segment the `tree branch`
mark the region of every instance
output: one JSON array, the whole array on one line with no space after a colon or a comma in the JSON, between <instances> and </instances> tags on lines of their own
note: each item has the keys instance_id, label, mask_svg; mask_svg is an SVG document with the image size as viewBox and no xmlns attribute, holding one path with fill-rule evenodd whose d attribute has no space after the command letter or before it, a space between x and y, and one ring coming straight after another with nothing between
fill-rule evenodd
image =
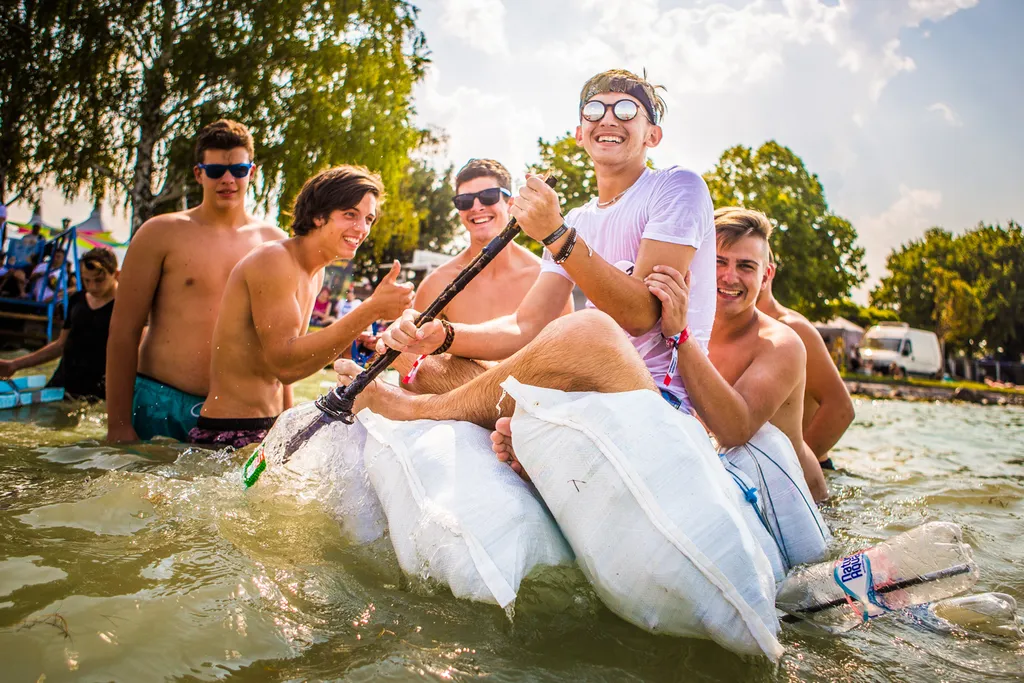
<instances>
[{"instance_id":1,"label":"tree branch","mask_svg":"<svg viewBox=\"0 0 1024 683\"><path fill-rule=\"evenodd\" d=\"M101 175L111 180L122 187L127 191L131 191L131 185L129 182L122 178L106 167L95 163L90 165L92 169Z\"/></svg>"}]
</instances>

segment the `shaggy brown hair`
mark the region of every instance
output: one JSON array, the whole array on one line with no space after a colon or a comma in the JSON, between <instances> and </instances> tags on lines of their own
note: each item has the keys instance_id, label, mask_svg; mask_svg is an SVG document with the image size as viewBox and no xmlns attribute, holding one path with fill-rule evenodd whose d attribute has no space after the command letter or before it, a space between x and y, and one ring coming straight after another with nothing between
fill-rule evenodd
<instances>
[{"instance_id":1,"label":"shaggy brown hair","mask_svg":"<svg viewBox=\"0 0 1024 683\"><path fill-rule=\"evenodd\" d=\"M197 138L195 149L195 164L204 163L204 152L209 149L222 150L229 150L241 147L245 148L249 156L250 161L254 161L254 144L252 136L247 127L239 122L223 119L208 125L201 130Z\"/></svg>"},{"instance_id":2,"label":"shaggy brown hair","mask_svg":"<svg viewBox=\"0 0 1024 683\"><path fill-rule=\"evenodd\" d=\"M471 159L466 164L457 174L455 180L456 192L463 183L481 177L490 177L495 179L501 187L511 192L511 177L507 169L500 163L491 159Z\"/></svg>"},{"instance_id":3,"label":"shaggy brown hair","mask_svg":"<svg viewBox=\"0 0 1024 683\"><path fill-rule=\"evenodd\" d=\"M291 228L295 235L305 235L316 229L315 218L327 220L333 211L350 209L358 205L369 191L378 198L378 202L384 202L385 190L380 176L361 166L341 165L323 171L306 181L295 201Z\"/></svg>"}]
</instances>

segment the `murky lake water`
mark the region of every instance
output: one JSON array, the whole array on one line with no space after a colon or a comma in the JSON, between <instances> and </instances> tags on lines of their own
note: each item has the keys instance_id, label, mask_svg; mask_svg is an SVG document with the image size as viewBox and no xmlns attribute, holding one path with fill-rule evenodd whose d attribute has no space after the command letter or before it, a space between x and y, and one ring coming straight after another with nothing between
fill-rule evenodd
<instances>
[{"instance_id":1,"label":"murky lake water","mask_svg":"<svg viewBox=\"0 0 1024 683\"><path fill-rule=\"evenodd\" d=\"M577 572L553 582L524 582L512 619L496 607L456 600L448 593L407 584L385 542L371 549L349 547L332 518L316 500L299 499L270 484L246 493L239 483L239 454L212 454L169 443L121 448L98 445L106 430L101 408L53 404L0 412L0 680L9 681L118 680L354 680L488 677L494 680L636 680L983 681L1024 677L1024 650L1018 644L975 636L949 636L925 630L907 616L881 618L840 638L783 631L786 654L779 666L739 658L709 642L652 636L619 620L603 608ZM834 555L857 549L932 519L961 523L982 573L977 591L996 590L1024 600L1024 410L1015 408L857 400L857 419L834 455L840 470L828 479L834 495L824 512L835 534ZM304 384L305 398L316 394L326 373Z\"/></svg>"}]
</instances>

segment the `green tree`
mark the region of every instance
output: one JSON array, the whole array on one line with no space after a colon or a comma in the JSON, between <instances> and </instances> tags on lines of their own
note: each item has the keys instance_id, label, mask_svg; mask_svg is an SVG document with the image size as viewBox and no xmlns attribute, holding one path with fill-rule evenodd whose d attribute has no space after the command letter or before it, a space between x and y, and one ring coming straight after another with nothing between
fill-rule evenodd
<instances>
[{"instance_id":1,"label":"green tree","mask_svg":"<svg viewBox=\"0 0 1024 683\"><path fill-rule=\"evenodd\" d=\"M864 250L856 245L857 233L849 221L831 212L826 201L823 188L817 177L807 170L801 158L788 148L770 140L756 150L741 145L726 150L715 167L704 176L716 207L740 206L765 212L776 228L771 239L772 248L780 264L780 270L773 289L782 303L799 311L812 320L827 319L836 303L850 296L851 289L865 280L866 272L863 261Z\"/></svg>"},{"instance_id":2,"label":"green tree","mask_svg":"<svg viewBox=\"0 0 1024 683\"><path fill-rule=\"evenodd\" d=\"M836 304L833 309L833 315L842 317L866 329L881 322L888 321L899 321L899 316L895 311L871 306L865 307L857 304L849 299L844 299Z\"/></svg>"},{"instance_id":3,"label":"green tree","mask_svg":"<svg viewBox=\"0 0 1024 683\"><path fill-rule=\"evenodd\" d=\"M249 124L257 141L256 156L261 168L255 192L266 208L275 202L284 217L305 180L319 170L340 163L360 163L380 173L389 189L397 188L406 173L409 152L419 141L419 132L411 124L411 87L422 75L426 59L425 38L415 25L417 9L404 0L358 0L312 3L302 0L145 0L142 9L123 29L130 40L120 55L119 73L125 74L119 106L101 112L111 120L89 144L68 138L68 154L60 176L62 189L72 194L98 172L125 187L131 208L133 231L154 214L178 209L191 189L192 145L199 128L223 116ZM412 203L396 194L378 225L369 247L415 229ZM80 114L71 110L64 125Z\"/></svg>"},{"instance_id":4,"label":"green tree","mask_svg":"<svg viewBox=\"0 0 1024 683\"><path fill-rule=\"evenodd\" d=\"M118 80L115 61L124 42L123 19L136 15L141 1L81 0L18 0L3 3L0 13L0 202L12 203L21 199L37 200L42 184L41 177L52 170L52 156L63 148L65 129L57 125L65 113L88 110L92 103L111 105ZM101 123L83 113L74 120L74 132L86 139ZM102 195L102 179L92 193Z\"/></svg>"},{"instance_id":5,"label":"green tree","mask_svg":"<svg viewBox=\"0 0 1024 683\"><path fill-rule=\"evenodd\" d=\"M954 347L973 352L980 350L1016 360L1024 351L1024 320L1020 314L1024 307L1024 263L1020 257L1024 250L1024 235L1019 224L1012 221L1005 227L980 224L958 237L941 228L931 228L919 239L910 241L891 252L886 261L887 274L871 294L871 304L896 311L902 320L915 326L934 329Z\"/></svg>"}]
</instances>

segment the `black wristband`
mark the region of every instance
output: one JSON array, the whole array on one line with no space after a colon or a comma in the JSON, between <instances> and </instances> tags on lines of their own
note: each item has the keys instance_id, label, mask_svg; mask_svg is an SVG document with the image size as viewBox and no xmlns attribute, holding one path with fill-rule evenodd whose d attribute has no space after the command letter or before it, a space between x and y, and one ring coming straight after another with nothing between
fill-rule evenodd
<instances>
[{"instance_id":1,"label":"black wristband","mask_svg":"<svg viewBox=\"0 0 1024 683\"><path fill-rule=\"evenodd\" d=\"M446 332L445 341L429 355L437 355L445 353L451 346L454 340L455 332L453 325L445 319L441 317L440 321Z\"/></svg>"},{"instance_id":2,"label":"black wristband","mask_svg":"<svg viewBox=\"0 0 1024 683\"><path fill-rule=\"evenodd\" d=\"M542 240L543 245L550 246L569 230L564 221L559 228L558 228L548 236Z\"/></svg>"},{"instance_id":3,"label":"black wristband","mask_svg":"<svg viewBox=\"0 0 1024 683\"><path fill-rule=\"evenodd\" d=\"M563 263L569 256L576 242L577 236L577 232L574 228L570 228L570 232L558 254L553 257L554 263L559 264Z\"/></svg>"}]
</instances>

